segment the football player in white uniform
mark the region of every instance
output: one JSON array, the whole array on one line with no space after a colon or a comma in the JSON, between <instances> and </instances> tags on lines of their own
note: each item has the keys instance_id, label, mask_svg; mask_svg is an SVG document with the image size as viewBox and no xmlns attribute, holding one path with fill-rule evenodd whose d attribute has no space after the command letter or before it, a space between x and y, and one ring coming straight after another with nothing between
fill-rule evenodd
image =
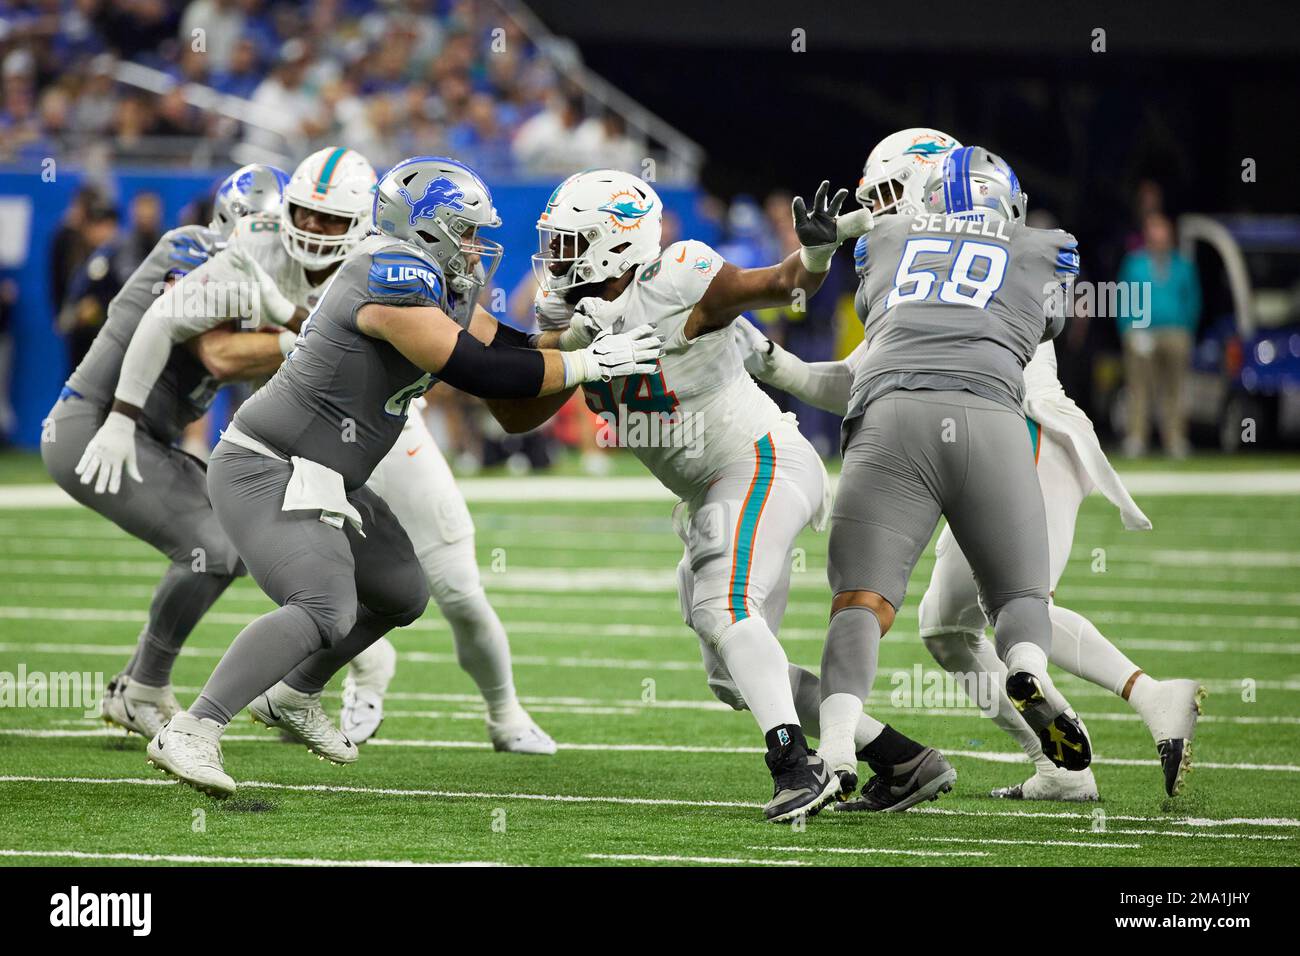
<instances>
[{"instance_id":1,"label":"football player in white uniform","mask_svg":"<svg viewBox=\"0 0 1300 956\"><path fill-rule=\"evenodd\" d=\"M787 600L792 545L803 527L823 528L830 498L824 465L791 416L782 414L746 374L729 325L744 310L788 303L798 290L815 294L841 241L869 229L870 215L837 216L846 191L830 199L824 182L809 211L801 198L794 201L795 226L804 248L776 266L739 270L702 242L681 240L660 251L662 203L650 185L627 173L597 169L572 176L556 188L538 222L540 241L533 263L539 286L540 347L579 348L600 330L651 324L666 344L656 373L597 382L585 388L588 404L679 501L673 521L687 548L678 575L684 621L699 635L711 690L734 708L750 710L764 735L775 794L765 807L766 819L781 822L814 812L838 792L839 782L807 743L805 732L816 737L819 693L815 676L790 665L776 635ZM920 754L926 749L863 714L856 739L866 752L892 764L899 749ZM512 424L517 431L534 427L565 400L563 395L537 401L534 413Z\"/></svg>"},{"instance_id":2,"label":"football player in white uniform","mask_svg":"<svg viewBox=\"0 0 1300 956\"><path fill-rule=\"evenodd\" d=\"M1017 799L1084 801L1100 797L1091 769L1074 772L1055 767L1044 755L1037 736L1004 696L1005 667L984 635L989 622L979 604L976 578L947 526L936 544L936 564L919 609L920 636L936 660L950 673L996 673L999 701L988 715L1020 744L1035 766L1035 774L1024 783L995 790L993 796ZM1050 587L1054 594L1072 548L1077 511L1094 487L1118 508L1128 530L1149 530L1152 524L1137 506L1104 455L1090 421L1060 386L1053 343L1041 344L1025 371L1025 412L1047 513L1050 554ZM1154 680L1135 664L1081 614L1052 602L1049 609L1054 634L1050 662L1124 698L1142 718L1157 744L1167 794L1179 793L1191 760L1191 746L1204 689L1194 680ZM922 207L922 193L933 159L961 146L952 136L930 129L909 129L887 136L870 155L856 198L879 214L915 215ZM841 362L805 363L771 341L749 323L737 323L747 368L760 380L813 405L844 414L857 361L869 346L865 342Z\"/></svg>"},{"instance_id":3,"label":"football player in white uniform","mask_svg":"<svg viewBox=\"0 0 1300 956\"><path fill-rule=\"evenodd\" d=\"M262 323L280 327L280 349L285 356L292 350L297 331L344 259L370 229L376 173L362 155L341 147L327 147L306 158L289 178L279 216L250 216L238 222L227 248L183 281L202 283L208 304L201 314L145 327L161 346L192 335L194 324L209 327L242 317L240 289L251 289L253 313ZM486 703L488 732L496 750L536 754L555 754L556 744L521 707L513 683L509 646L505 630L483 592L476 565L473 524L459 490L414 402L401 438L367 482L387 503L413 543L439 607L451 625L458 659L479 687ZM382 720L382 694L392 676L395 653L386 640L364 654L346 682L342 734L323 713L319 695L302 695L281 681L249 706L254 718L302 740L312 751L342 763L356 759L355 743L369 738ZM474 309L474 296L464 296L467 309Z\"/></svg>"}]
</instances>

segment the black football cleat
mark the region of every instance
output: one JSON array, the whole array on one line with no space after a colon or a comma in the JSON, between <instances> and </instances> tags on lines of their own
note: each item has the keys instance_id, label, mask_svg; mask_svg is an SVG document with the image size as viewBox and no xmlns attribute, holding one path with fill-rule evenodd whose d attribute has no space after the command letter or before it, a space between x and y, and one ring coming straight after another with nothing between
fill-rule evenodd
<instances>
[{"instance_id":1,"label":"black football cleat","mask_svg":"<svg viewBox=\"0 0 1300 956\"><path fill-rule=\"evenodd\" d=\"M1190 773L1192 768L1192 742L1187 739L1178 738L1158 741L1157 746L1164 778L1166 793L1171 797L1178 796L1184 785L1186 774Z\"/></svg>"},{"instance_id":2,"label":"black football cleat","mask_svg":"<svg viewBox=\"0 0 1300 956\"><path fill-rule=\"evenodd\" d=\"M1074 771L1086 769L1090 764L1092 755L1090 741L1081 721L1068 707L1055 708L1047 699L1039 682L1031 673L1018 671L1007 675L1006 692L1013 705L1037 735L1045 755L1055 766Z\"/></svg>"},{"instance_id":3,"label":"black football cleat","mask_svg":"<svg viewBox=\"0 0 1300 956\"><path fill-rule=\"evenodd\" d=\"M838 812L868 811L873 812L900 812L926 800L937 800L940 794L950 792L958 774L942 754L932 748L927 748L907 763L894 766L888 774L877 774L870 778L858 796L837 804L834 809Z\"/></svg>"},{"instance_id":4,"label":"black football cleat","mask_svg":"<svg viewBox=\"0 0 1300 956\"><path fill-rule=\"evenodd\" d=\"M791 741L774 752L770 751L764 756L774 781L774 795L764 807L765 819L770 822L791 822L797 817L814 815L839 792L839 779L814 750L809 750L797 742Z\"/></svg>"}]
</instances>

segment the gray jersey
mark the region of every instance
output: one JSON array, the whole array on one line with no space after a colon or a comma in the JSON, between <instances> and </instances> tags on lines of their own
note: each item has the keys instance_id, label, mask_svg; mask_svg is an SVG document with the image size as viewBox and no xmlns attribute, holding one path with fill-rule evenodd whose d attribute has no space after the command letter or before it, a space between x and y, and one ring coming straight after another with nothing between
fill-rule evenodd
<instances>
[{"instance_id":1,"label":"gray jersey","mask_svg":"<svg viewBox=\"0 0 1300 956\"><path fill-rule=\"evenodd\" d=\"M86 356L68 380L68 386L89 400L105 408L112 403L125 353L145 311L153 304L171 277L184 275L205 263L221 244L221 235L203 226L191 225L171 230L163 236L109 304L105 322ZM174 440L188 424L204 414L219 386L201 362L182 343L173 347L166 365L145 404L139 423L166 444Z\"/></svg>"},{"instance_id":2,"label":"gray jersey","mask_svg":"<svg viewBox=\"0 0 1300 956\"><path fill-rule=\"evenodd\" d=\"M356 322L357 311L366 303L437 307L449 315L458 310L448 300L442 270L414 247L386 236L370 236L341 264L303 328L293 351L274 377L241 407L234 420L238 428L286 456L300 456L340 472L348 491L361 487L401 434L410 401L428 389L435 378L414 365L389 344L360 332Z\"/></svg>"},{"instance_id":3,"label":"gray jersey","mask_svg":"<svg viewBox=\"0 0 1300 956\"><path fill-rule=\"evenodd\" d=\"M866 352L856 367L848 418L859 416L868 403L894 389L964 390L1020 410L1024 387L1023 369L1040 343L1058 335L1064 320L1059 291L1078 273L1077 241L1064 231L1034 229L1020 224L971 222L939 215L922 215L914 218L884 217L854 248L860 284L854 304L864 324Z\"/></svg>"}]
</instances>

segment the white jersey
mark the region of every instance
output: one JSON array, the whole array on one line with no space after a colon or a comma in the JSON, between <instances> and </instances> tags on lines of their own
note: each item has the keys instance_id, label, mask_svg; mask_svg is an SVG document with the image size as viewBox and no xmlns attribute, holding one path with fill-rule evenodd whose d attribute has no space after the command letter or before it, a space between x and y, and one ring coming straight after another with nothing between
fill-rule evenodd
<instances>
[{"instance_id":1,"label":"white jersey","mask_svg":"<svg viewBox=\"0 0 1300 956\"><path fill-rule=\"evenodd\" d=\"M290 255L280 238L280 223L278 215L260 214L245 217L238 221L226 248L238 248L245 251L265 269L283 295L295 305L311 311L319 300L330 277L318 284L312 284L304 266ZM247 282L247 277L226 258L221 260L222 279Z\"/></svg>"},{"instance_id":2,"label":"white jersey","mask_svg":"<svg viewBox=\"0 0 1300 956\"><path fill-rule=\"evenodd\" d=\"M683 330L691 312L725 262L722 257L705 243L687 240L671 244L654 263L638 267L636 277L616 302L615 331L626 331L649 323L666 345L656 374L625 377L584 385L588 406L605 420L618 444L630 448L663 485L687 502L697 498L721 469L741 458L753 457L754 443L783 422L794 422L755 383L745 370L741 353L730 326L688 341ZM541 329L567 329L572 310L555 296L539 293L535 310Z\"/></svg>"}]
</instances>

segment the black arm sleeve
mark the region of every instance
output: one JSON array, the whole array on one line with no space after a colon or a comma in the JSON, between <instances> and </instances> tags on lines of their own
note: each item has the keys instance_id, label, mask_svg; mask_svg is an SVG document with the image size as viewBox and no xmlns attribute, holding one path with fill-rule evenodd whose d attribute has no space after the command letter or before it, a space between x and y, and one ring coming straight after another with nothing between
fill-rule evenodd
<instances>
[{"instance_id":1,"label":"black arm sleeve","mask_svg":"<svg viewBox=\"0 0 1300 956\"><path fill-rule=\"evenodd\" d=\"M531 335L521 331L498 320L497 332L491 344L492 348L506 347L525 348L534 348Z\"/></svg>"},{"instance_id":2,"label":"black arm sleeve","mask_svg":"<svg viewBox=\"0 0 1300 956\"><path fill-rule=\"evenodd\" d=\"M477 397L510 399L536 397L540 393L545 375L545 361L541 352L530 348L501 344L501 335L499 331L491 346L485 346L466 331L461 330L451 356L437 373L438 378L455 388Z\"/></svg>"}]
</instances>

